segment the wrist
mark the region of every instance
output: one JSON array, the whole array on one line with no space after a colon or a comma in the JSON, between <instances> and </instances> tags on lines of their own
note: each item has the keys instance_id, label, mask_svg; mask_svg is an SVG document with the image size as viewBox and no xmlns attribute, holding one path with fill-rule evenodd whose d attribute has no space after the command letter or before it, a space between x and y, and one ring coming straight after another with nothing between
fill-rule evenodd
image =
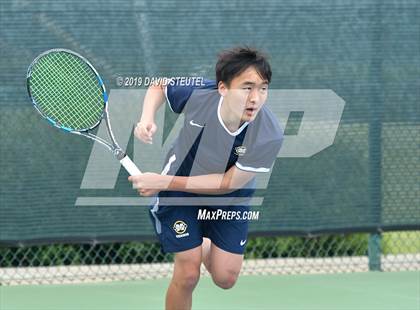
<instances>
[{"instance_id":1,"label":"wrist","mask_svg":"<svg viewBox=\"0 0 420 310\"><path fill-rule=\"evenodd\" d=\"M161 175L161 188L168 190L172 190L173 184L172 182L174 178L174 176L170 175Z\"/></svg>"}]
</instances>

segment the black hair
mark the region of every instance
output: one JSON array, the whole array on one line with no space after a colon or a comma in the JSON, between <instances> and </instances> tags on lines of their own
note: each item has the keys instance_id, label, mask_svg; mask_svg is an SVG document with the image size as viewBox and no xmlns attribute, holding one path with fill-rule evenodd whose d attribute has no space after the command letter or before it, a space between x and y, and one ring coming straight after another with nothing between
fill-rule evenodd
<instances>
[{"instance_id":1,"label":"black hair","mask_svg":"<svg viewBox=\"0 0 420 310\"><path fill-rule=\"evenodd\" d=\"M216 75L217 85L220 82L224 82L229 86L231 81L251 66L254 67L261 77L270 83L272 73L271 68L266 55L257 49L246 46L238 46L221 52L218 56L218 60L216 66Z\"/></svg>"}]
</instances>

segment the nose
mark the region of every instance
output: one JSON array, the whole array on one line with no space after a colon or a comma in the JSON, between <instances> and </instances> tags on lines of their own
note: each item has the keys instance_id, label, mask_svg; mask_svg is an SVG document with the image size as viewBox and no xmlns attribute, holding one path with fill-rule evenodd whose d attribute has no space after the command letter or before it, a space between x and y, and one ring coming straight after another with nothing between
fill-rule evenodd
<instances>
[{"instance_id":1,"label":"nose","mask_svg":"<svg viewBox=\"0 0 420 310\"><path fill-rule=\"evenodd\" d=\"M260 100L260 95L257 89L253 89L249 94L248 96L248 100L250 103L257 104Z\"/></svg>"}]
</instances>

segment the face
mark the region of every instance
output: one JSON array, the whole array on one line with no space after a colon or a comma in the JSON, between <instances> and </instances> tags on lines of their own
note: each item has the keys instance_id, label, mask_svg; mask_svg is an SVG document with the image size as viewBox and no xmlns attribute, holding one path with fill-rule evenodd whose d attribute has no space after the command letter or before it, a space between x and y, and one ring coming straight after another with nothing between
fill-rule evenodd
<instances>
[{"instance_id":1,"label":"face","mask_svg":"<svg viewBox=\"0 0 420 310\"><path fill-rule=\"evenodd\" d=\"M268 81L261 77L254 67L250 67L232 80L229 87L224 83L220 81L219 86L219 92L224 98L224 103L228 105L229 109L235 118L240 119L242 123L243 121L249 122L255 119L256 116L267 99L268 91Z\"/></svg>"}]
</instances>

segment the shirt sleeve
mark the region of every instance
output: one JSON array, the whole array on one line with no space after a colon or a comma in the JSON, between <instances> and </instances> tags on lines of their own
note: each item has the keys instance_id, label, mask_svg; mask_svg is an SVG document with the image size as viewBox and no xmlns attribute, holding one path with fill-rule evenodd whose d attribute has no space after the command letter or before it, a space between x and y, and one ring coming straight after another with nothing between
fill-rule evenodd
<instances>
[{"instance_id":1,"label":"shirt sleeve","mask_svg":"<svg viewBox=\"0 0 420 310\"><path fill-rule=\"evenodd\" d=\"M169 81L165 88L165 93L166 99L171 110L175 113L180 114L183 110L188 101L192 94L195 89L214 88L216 83L214 81L201 78L184 78L174 78Z\"/></svg>"},{"instance_id":2,"label":"shirt sleeve","mask_svg":"<svg viewBox=\"0 0 420 310\"><path fill-rule=\"evenodd\" d=\"M269 172L273 164L276 159L281 147L283 139L283 135L281 138L272 141L262 145L256 145L246 150L244 155L238 158L235 164L237 168L245 171L254 172Z\"/></svg>"}]
</instances>

